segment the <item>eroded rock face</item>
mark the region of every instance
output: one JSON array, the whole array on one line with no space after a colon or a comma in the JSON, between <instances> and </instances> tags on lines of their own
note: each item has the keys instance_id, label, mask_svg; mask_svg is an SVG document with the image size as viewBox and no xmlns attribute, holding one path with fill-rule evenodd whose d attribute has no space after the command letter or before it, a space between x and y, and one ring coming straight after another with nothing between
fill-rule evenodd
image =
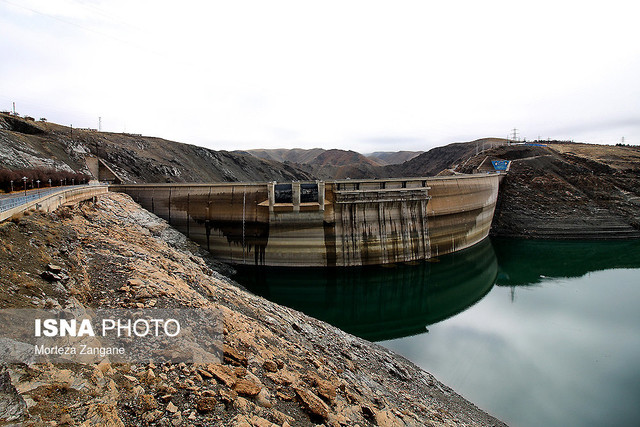
<instances>
[{"instance_id":1,"label":"eroded rock face","mask_svg":"<svg viewBox=\"0 0 640 427\"><path fill-rule=\"evenodd\" d=\"M505 237L559 239L627 239L640 237L640 150L636 147L621 147L580 144L550 144L545 147L518 146L496 148L484 154L512 161L511 168L502 182L491 232L494 236ZM467 164L467 171L476 166L482 155Z\"/></svg>"},{"instance_id":2,"label":"eroded rock face","mask_svg":"<svg viewBox=\"0 0 640 427\"><path fill-rule=\"evenodd\" d=\"M18 421L26 414L26 404L22 396L18 393L13 385L8 371L3 368L0 368L0 423Z\"/></svg>"},{"instance_id":3,"label":"eroded rock face","mask_svg":"<svg viewBox=\"0 0 640 427\"><path fill-rule=\"evenodd\" d=\"M8 365L0 376L0 417L27 423L51 423L75 425L247 425L310 426L322 421L325 425L459 425L502 425L413 364L383 348L350 335L327 324L245 292L211 268L211 264L187 238L177 238L165 222L143 210L123 194L107 194L96 202L60 210L54 214L34 214L16 223L0 224L0 307L44 307L48 299L65 308L84 307L116 308L165 307L218 308L224 315L224 357L220 364L132 364ZM48 281L39 276L43 270L65 271L70 278L65 281ZM171 234L170 244L162 237Z\"/></svg>"}]
</instances>

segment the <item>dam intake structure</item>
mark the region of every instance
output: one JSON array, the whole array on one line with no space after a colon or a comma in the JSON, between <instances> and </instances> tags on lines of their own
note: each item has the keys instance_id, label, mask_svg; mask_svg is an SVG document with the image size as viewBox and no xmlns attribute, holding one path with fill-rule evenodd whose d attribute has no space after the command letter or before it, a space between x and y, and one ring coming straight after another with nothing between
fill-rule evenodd
<instances>
[{"instance_id":1,"label":"dam intake structure","mask_svg":"<svg viewBox=\"0 0 640 427\"><path fill-rule=\"evenodd\" d=\"M438 177L293 182L189 184L143 184L110 186L110 190L126 193L145 208L168 221L173 226L204 247L221 261L234 264L305 267L316 266L360 266L419 261L467 248L487 237L495 208L502 173L481 174Z\"/></svg>"}]
</instances>

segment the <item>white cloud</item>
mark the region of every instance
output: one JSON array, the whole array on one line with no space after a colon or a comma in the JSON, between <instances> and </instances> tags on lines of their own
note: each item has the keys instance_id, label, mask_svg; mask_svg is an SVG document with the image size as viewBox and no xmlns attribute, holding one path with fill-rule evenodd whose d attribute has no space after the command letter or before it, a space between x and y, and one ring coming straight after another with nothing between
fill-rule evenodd
<instances>
[{"instance_id":1,"label":"white cloud","mask_svg":"<svg viewBox=\"0 0 640 427\"><path fill-rule=\"evenodd\" d=\"M309 3L296 1L172 2L128 1L1 1L0 6L0 54L7 59L0 67L0 104L20 103L33 115L49 115L50 120L94 127L100 115L106 130L127 130L225 149L278 146L337 147L373 151L380 149L422 149L464 138L505 135L516 126L524 137L565 137L590 141L593 121L612 123L631 117L640 95L640 47L635 42L640 35L627 1L608 2L606 6L567 1L541 2L366 2L362 1ZM595 142L618 142L624 131L629 143L640 143L638 126L598 130ZM418 142L405 146L366 146L362 141L391 136ZM573 129L572 135L561 134L561 129Z\"/></svg>"}]
</instances>

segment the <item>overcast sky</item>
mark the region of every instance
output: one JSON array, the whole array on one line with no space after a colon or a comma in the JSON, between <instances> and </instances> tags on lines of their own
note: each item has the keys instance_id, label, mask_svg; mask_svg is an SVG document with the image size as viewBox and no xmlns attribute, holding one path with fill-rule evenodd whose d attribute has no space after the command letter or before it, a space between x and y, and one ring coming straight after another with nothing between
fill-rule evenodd
<instances>
[{"instance_id":1,"label":"overcast sky","mask_svg":"<svg viewBox=\"0 0 640 427\"><path fill-rule=\"evenodd\" d=\"M98 116L105 131L139 133L220 149L317 147L351 149L362 152L429 149L435 146L489 136L506 137L516 127L519 138L553 138L612 144L622 142L640 146L640 25L635 1L425 1L301 1L260 0L256 1L0 0L0 110L11 110L14 101L18 113L76 127L98 128Z\"/></svg>"}]
</instances>

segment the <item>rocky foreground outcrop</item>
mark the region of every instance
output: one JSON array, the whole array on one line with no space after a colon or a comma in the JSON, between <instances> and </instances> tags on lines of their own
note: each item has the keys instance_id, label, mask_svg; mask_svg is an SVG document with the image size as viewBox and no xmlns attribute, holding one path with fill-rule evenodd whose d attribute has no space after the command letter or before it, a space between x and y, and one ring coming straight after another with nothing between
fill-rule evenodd
<instances>
[{"instance_id":1,"label":"rocky foreground outcrop","mask_svg":"<svg viewBox=\"0 0 640 427\"><path fill-rule=\"evenodd\" d=\"M345 425L419 426L432 425L502 425L415 365L379 346L357 338L327 324L248 293L214 270L218 267L199 252L198 248L160 219L137 206L127 195L109 194L93 202L62 208L51 214L36 213L0 225L0 308L149 307L175 308L182 307L216 307L224 314L224 361L220 364L136 364L13 364L0 366L0 424L39 425L166 425L235 425L242 426Z\"/></svg>"}]
</instances>

